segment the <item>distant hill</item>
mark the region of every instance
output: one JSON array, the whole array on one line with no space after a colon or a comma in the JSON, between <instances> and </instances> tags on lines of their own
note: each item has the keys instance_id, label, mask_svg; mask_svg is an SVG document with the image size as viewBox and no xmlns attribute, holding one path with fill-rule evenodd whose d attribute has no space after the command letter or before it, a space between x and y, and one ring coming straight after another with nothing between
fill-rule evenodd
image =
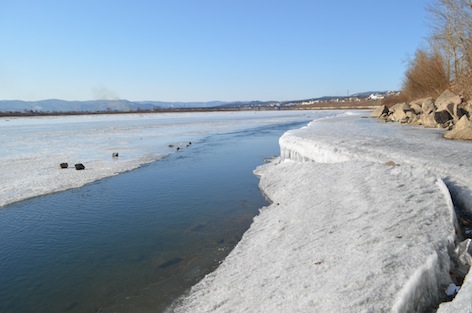
<instances>
[{"instance_id":1,"label":"distant hill","mask_svg":"<svg viewBox=\"0 0 472 313\"><path fill-rule=\"evenodd\" d=\"M39 112L43 113L56 112L129 112L144 110L149 111L162 109L177 108L217 107L225 103L221 101L201 102L173 102L151 101L142 101L132 102L124 99L116 100L101 100L79 101L69 101L57 99L47 99L49 100L33 101L7 100L0 100L0 112Z\"/></svg>"},{"instance_id":2,"label":"distant hill","mask_svg":"<svg viewBox=\"0 0 472 313\"><path fill-rule=\"evenodd\" d=\"M25 101L13 100L15 101L6 100L0 101L0 111L3 112L82 112L105 111L124 111L124 112L136 110L136 107L130 102L126 100L105 100L83 101L68 101L57 99L47 99L49 100L33 101Z\"/></svg>"},{"instance_id":3,"label":"distant hill","mask_svg":"<svg viewBox=\"0 0 472 313\"><path fill-rule=\"evenodd\" d=\"M226 109L251 109L280 108L289 107L302 104L305 102L322 102L337 101L356 98L364 99L373 94L387 95L392 91L369 91L367 92L357 93L347 97L325 96L323 97L289 101L243 101L229 102L219 101L197 102L175 102L153 101L129 101L124 99L110 100L70 101L56 99L52 99L37 101L6 100L0 100L0 112L5 113L25 113L29 114L40 113L64 113L121 112L152 111L179 109L217 108Z\"/></svg>"},{"instance_id":4,"label":"distant hill","mask_svg":"<svg viewBox=\"0 0 472 313\"><path fill-rule=\"evenodd\" d=\"M137 102L132 102L140 106L149 106L161 108L201 108L216 107L221 106L227 103L227 102L220 101L198 102L173 102L153 101L135 101Z\"/></svg>"}]
</instances>

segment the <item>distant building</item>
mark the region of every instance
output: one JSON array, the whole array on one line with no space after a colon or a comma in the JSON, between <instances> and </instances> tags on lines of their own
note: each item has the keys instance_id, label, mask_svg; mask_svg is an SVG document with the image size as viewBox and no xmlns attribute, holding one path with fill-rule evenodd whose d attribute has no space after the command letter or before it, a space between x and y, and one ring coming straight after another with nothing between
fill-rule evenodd
<instances>
[{"instance_id":1,"label":"distant building","mask_svg":"<svg viewBox=\"0 0 472 313\"><path fill-rule=\"evenodd\" d=\"M301 102L301 105L311 105L316 103L320 101L317 100L308 100L310 101L305 101Z\"/></svg>"},{"instance_id":2,"label":"distant building","mask_svg":"<svg viewBox=\"0 0 472 313\"><path fill-rule=\"evenodd\" d=\"M386 97L384 95L380 94L372 94L366 99L371 100L382 100Z\"/></svg>"}]
</instances>

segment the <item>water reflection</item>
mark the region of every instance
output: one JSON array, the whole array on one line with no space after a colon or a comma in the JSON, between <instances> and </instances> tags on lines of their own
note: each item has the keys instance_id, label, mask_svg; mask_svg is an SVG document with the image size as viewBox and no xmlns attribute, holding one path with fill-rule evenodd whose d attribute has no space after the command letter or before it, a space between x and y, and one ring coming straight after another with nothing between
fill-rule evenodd
<instances>
[{"instance_id":1,"label":"water reflection","mask_svg":"<svg viewBox=\"0 0 472 313\"><path fill-rule=\"evenodd\" d=\"M278 138L287 128L299 127L301 123L267 127L249 131L213 136L165 159L128 173L96 182L81 188L21 202L0 210L0 312L160 312L175 298L217 266L239 240L265 201L257 187L258 180L251 172L266 157L278 154Z\"/></svg>"}]
</instances>

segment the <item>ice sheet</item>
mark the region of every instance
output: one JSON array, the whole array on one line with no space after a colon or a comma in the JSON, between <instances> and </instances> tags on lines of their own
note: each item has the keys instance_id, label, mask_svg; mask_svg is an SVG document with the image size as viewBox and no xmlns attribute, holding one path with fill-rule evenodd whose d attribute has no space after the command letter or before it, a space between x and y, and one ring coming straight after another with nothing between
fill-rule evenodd
<instances>
[{"instance_id":1,"label":"ice sheet","mask_svg":"<svg viewBox=\"0 0 472 313\"><path fill-rule=\"evenodd\" d=\"M170 310L178 312L429 312L434 310L445 297L445 292L451 280L451 254L457 241L455 228L456 220L449 190L461 197L467 206L472 187L470 155L471 143L444 140L440 130L385 123L367 118L368 114L350 113L339 117L317 120L298 130L289 131L280 138L281 160L261 167L256 171L261 177L261 188L274 203L263 209L241 241L215 272L208 275ZM472 294L462 292L471 288L468 276L455 301L441 306L440 311L447 306L449 312L469 312Z\"/></svg>"},{"instance_id":2,"label":"ice sheet","mask_svg":"<svg viewBox=\"0 0 472 313\"><path fill-rule=\"evenodd\" d=\"M470 154L472 150L472 142L447 140L442 138L443 130L437 129L428 129L418 126L413 126L391 123L387 124L376 119L365 118L369 115L345 115L338 118L324 119L312 122L309 126L297 130L289 131L280 138L281 152L282 158L323 162L337 162L345 160L363 160L375 162L385 162L392 161L401 165L408 164L436 174L445 179L449 186L455 184L458 193L461 187L471 190L472 182L472 175L468 174L472 168L470 161ZM467 206L472 208L472 200ZM467 199L465 191L463 197Z\"/></svg>"},{"instance_id":3,"label":"ice sheet","mask_svg":"<svg viewBox=\"0 0 472 313\"><path fill-rule=\"evenodd\" d=\"M82 186L87 183L133 169L147 162L151 162L176 151L177 147L185 148L188 141L197 142L211 134L234 131L279 123L309 120L307 115L322 116L337 114L330 112L286 112L275 112L179 113L157 114L126 114L46 117L11 118L0 118L0 207L13 202L36 196ZM77 163L82 163L86 166L84 171L77 171L72 167ZM58 165L63 162L67 162L71 168L63 170ZM111 157L114 152L120 153L118 158Z\"/></svg>"},{"instance_id":4,"label":"ice sheet","mask_svg":"<svg viewBox=\"0 0 472 313\"><path fill-rule=\"evenodd\" d=\"M71 117L0 119L0 205L47 193L81 186L88 182L134 168L175 151L175 147L188 141L197 142L212 133L235 131L282 122L301 120L311 113L315 121L301 129L287 132L280 140L282 161L269 164L258 169L262 188L274 203L263 209L241 241L219 268L194 287L189 295L173 310L180 312L374 312L382 311L411 312L429 309L437 303L449 284L450 255L455 243L454 216L449 192L466 207L470 208L472 183L470 156L470 143L442 139L440 130L385 123L367 117L369 113L317 112L242 112L234 113L116 115ZM455 301L440 306L440 312L460 312L470 310L472 281L468 275ZM60 170L59 162L85 163L86 171ZM120 152L120 158L112 158L112 152Z\"/></svg>"},{"instance_id":5,"label":"ice sheet","mask_svg":"<svg viewBox=\"0 0 472 313\"><path fill-rule=\"evenodd\" d=\"M303 163L288 161L258 169L258 174L262 175L261 186L274 203L263 209L241 241L219 268L194 287L190 295L175 312L415 312L408 297L420 297L429 302L437 302L440 286L447 287L449 263L448 248L453 245L454 229L451 222L453 214L435 176L417 171L410 167L393 167L374 163L351 161L338 164ZM419 283L430 286L420 295L413 295Z\"/></svg>"}]
</instances>

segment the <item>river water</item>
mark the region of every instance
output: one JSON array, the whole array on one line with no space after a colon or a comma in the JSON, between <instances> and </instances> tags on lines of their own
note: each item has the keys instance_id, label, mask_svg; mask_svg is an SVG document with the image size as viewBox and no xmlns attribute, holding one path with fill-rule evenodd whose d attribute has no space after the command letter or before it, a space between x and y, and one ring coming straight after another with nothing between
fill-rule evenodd
<instances>
[{"instance_id":1,"label":"river water","mask_svg":"<svg viewBox=\"0 0 472 313\"><path fill-rule=\"evenodd\" d=\"M303 122L292 122L209 136L170 156L132 171L91 183L81 188L35 198L6 206L0 210L0 312L162 312L170 303L218 265L240 239L258 211L266 202L258 188L258 180L252 173L253 169L264 162L264 158L279 155L278 139L285 131L305 125L308 120Z\"/></svg>"}]
</instances>

